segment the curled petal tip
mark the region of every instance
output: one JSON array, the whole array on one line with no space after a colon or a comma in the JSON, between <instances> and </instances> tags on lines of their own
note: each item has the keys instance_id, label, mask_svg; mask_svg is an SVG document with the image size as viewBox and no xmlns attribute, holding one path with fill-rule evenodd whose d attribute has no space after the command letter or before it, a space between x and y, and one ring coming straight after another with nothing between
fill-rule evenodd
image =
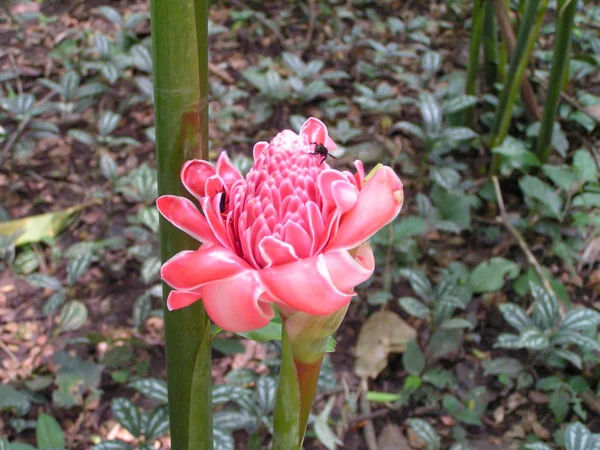
<instances>
[{"instance_id":1,"label":"curled petal tip","mask_svg":"<svg viewBox=\"0 0 600 450\"><path fill-rule=\"evenodd\" d=\"M402 205L404 201L404 194L403 189L399 189L399 190L394 191L393 196L394 200L399 204Z\"/></svg>"}]
</instances>

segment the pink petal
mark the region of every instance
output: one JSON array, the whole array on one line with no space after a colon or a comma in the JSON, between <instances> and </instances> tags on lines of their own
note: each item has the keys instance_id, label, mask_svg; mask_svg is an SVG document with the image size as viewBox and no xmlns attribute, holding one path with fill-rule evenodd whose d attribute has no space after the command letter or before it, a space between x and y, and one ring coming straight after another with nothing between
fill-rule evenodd
<instances>
[{"instance_id":1,"label":"pink petal","mask_svg":"<svg viewBox=\"0 0 600 450\"><path fill-rule=\"evenodd\" d=\"M216 174L215 167L211 164L203 160L190 160L183 165L181 173L181 179L183 184L189 192L193 194L198 199L200 199L206 195L207 195L205 191L206 180Z\"/></svg>"},{"instance_id":2,"label":"pink petal","mask_svg":"<svg viewBox=\"0 0 600 450\"><path fill-rule=\"evenodd\" d=\"M170 311L186 307L195 302L201 299L201 293L178 291L174 290L169 293L167 300L167 306Z\"/></svg>"},{"instance_id":3,"label":"pink petal","mask_svg":"<svg viewBox=\"0 0 600 450\"><path fill-rule=\"evenodd\" d=\"M355 270L359 264L348 264L348 258L342 255L343 251L316 255L310 258L297 260L291 263L278 266L274 266L260 270L259 274L263 283L271 295L292 309L310 314L319 315L331 314L347 304L352 299L352 294L345 283L338 279L341 268L348 270ZM353 280L363 278L354 274L343 274ZM336 277L335 281L329 273L329 266L331 266ZM341 291L335 283L339 284L345 291Z\"/></svg>"},{"instance_id":4,"label":"pink petal","mask_svg":"<svg viewBox=\"0 0 600 450\"><path fill-rule=\"evenodd\" d=\"M354 258L345 250L324 253L329 274L333 282L338 289L343 292L352 291L355 286L370 278L375 268L375 259L371 248L369 244L365 243L358 248Z\"/></svg>"},{"instance_id":5,"label":"pink petal","mask_svg":"<svg viewBox=\"0 0 600 450\"><path fill-rule=\"evenodd\" d=\"M227 187L229 188L237 181L244 178L239 171L232 163L224 150L219 156L217 160L216 167L216 172L224 181Z\"/></svg>"},{"instance_id":6,"label":"pink petal","mask_svg":"<svg viewBox=\"0 0 600 450\"><path fill-rule=\"evenodd\" d=\"M182 251L164 263L161 269L161 276L164 281L175 289L183 291L196 291L207 283L219 280L225 280L249 269L249 265L242 259L232 252L218 245L203 245L198 251Z\"/></svg>"},{"instance_id":7,"label":"pink petal","mask_svg":"<svg viewBox=\"0 0 600 450\"><path fill-rule=\"evenodd\" d=\"M356 187L349 183L349 182L343 174L335 170L326 169L319 174L317 179L318 187L322 197L323 205L323 211L325 218L334 213L334 209L337 213L344 212L352 208L356 202L358 197Z\"/></svg>"},{"instance_id":8,"label":"pink petal","mask_svg":"<svg viewBox=\"0 0 600 450\"><path fill-rule=\"evenodd\" d=\"M156 203L158 209L163 216L176 227L203 243L216 243L217 241L206 219L189 199L182 197L170 195L164 195L159 198Z\"/></svg>"},{"instance_id":9,"label":"pink petal","mask_svg":"<svg viewBox=\"0 0 600 450\"><path fill-rule=\"evenodd\" d=\"M302 226L291 220L282 227L281 233L283 241L291 245L294 249L296 254L301 258L305 258L310 256L311 246L312 248L312 242L306 230Z\"/></svg>"},{"instance_id":10,"label":"pink petal","mask_svg":"<svg viewBox=\"0 0 600 450\"><path fill-rule=\"evenodd\" d=\"M311 116L302 126L300 132L300 136L305 136L308 143L316 143L324 145L329 151L337 149L337 145L329 138L327 128L323 122Z\"/></svg>"},{"instance_id":11,"label":"pink petal","mask_svg":"<svg viewBox=\"0 0 600 450\"><path fill-rule=\"evenodd\" d=\"M255 144L253 148L253 160L257 160L260 155L263 151L264 149L268 147L269 143L265 141L260 141Z\"/></svg>"},{"instance_id":12,"label":"pink petal","mask_svg":"<svg viewBox=\"0 0 600 450\"><path fill-rule=\"evenodd\" d=\"M294 249L291 245L280 240L272 236L266 236L260 241L258 246L260 254L267 264L267 268L274 265L280 265L289 263L298 259Z\"/></svg>"},{"instance_id":13,"label":"pink petal","mask_svg":"<svg viewBox=\"0 0 600 450\"><path fill-rule=\"evenodd\" d=\"M201 205L208 223L217 241L224 247L231 249L233 248L230 237L219 209L221 194L217 194L215 198L204 197L201 202Z\"/></svg>"},{"instance_id":14,"label":"pink petal","mask_svg":"<svg viewBox=\"0 0 600 450\"><path fill-rule=\"evenodd\" d=\"M327 238L325 224L321 212L318 207L314 202L311 201L306 204L308 227L312 244L310 252L311 256L315 254L321 250Z\"/></svg>"},{"instance_id":15,"label":"pink petal","mask_svg":"<svg viewBox=\"0 0 600 450\"><path fill-rule=\"evenodd\" d=\"M258 281L254 270L246 270L236 277L225 280L217 281L206 284L202 289L204 306L209 316L217 325L225 330L233 332L243 332L257 329L267 325L274 316L272 305L260 300L269 298L265 295L265 290Z\"/></svg>"},{"instance_id":16,"label":"pink petal","mask_svg":"<svg viewBox=\"0 0 600 450\"><path fill-rule=\"evenodd\" d=\"M353 248L364 242L384 226L393 220L399 213L403 203L403 189L401 181L391 168L383 165L365 184L364 188L360 192L355 207L343 216L336 234L330 241L327 247L329 249L346 249Z\"/></svg>"}]
</instances>

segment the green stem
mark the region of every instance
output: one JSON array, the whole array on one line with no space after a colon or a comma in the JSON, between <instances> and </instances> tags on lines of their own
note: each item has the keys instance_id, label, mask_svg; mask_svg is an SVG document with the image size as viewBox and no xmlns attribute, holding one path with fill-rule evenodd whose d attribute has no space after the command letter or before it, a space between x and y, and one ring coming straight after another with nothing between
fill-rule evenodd
<instances>
[{"instance_id":1,"label":"green stem","mask_svg":"<svg viewBox=\"0 0 600 450\"><path fill-rule=\"evenodd\" d=\"M282 313L283 324L282 337L282 363L274 413L274 425L273 450L294 450L302 448L305 432L316 390L322 361L326 352L327 342L329 338L339 327L347 311L347 306L329 316L314 316L303 313L295 313L287 317Z\"/></svg>"},{"instance_id":2,"label":"green stem","mask_svg":"<svg viewBox=\"0 0 600 450\"><path fill-rule=\"evenodd\" d=\"M492 0L485 0L484 26L483 35L484 61L484 67L485 81L488 88L493 89L494 85L498 79L499 71L499 54L498 29L496 20L493 9Z\"/></svg>"},{"instance_id":3,"label":"green stem","mask_svg":"<svg viewBox=\"0 0 600 450\"><path fill-rule=\"evenodd\" d=\"M476 82L479 69L479 58L486 10L483 6L484 0L474 0L472 19L472 23L471 38L469 50L469 56L466 79L466 95L474 96L477 92L477 86ZM464 125L472 128L474 119L474 106L464 112Z\"/></svg>"},{"instance_id":4,"label":"green stem","mask_svg":"<svg viewBox=\"0 0 600 450\"><path fill-rule=\"evenodd\" d=\"M173 194L187 196L179 180L179 173L185 160L196 158L208 159L207 110L207 27L208 21L207 0L151 0L151 7L157 161L159 194ZM170 312L165 310L165 332L170 424L172 448L180 450L212 449L212 424L210 323L201 303L198 302L182 310ZM161 218L160 230L161 256L163 262L179 251L198 248L198 242L180 231ZM163 294L168 295L169 289L165 285Z\"/></svg>"},{"instance_id":5,"label":"green stem","mask_svg":"<svg viewBox=\"0 0 600 450\"><path fill-rule=\"evenodd\" d=\"M494 148L502 143L507 135L515 101L520 89L538 35L541 28L549 0L542 0L541 5L539 0L528 0L524 16L519 28L519 32L515 49L512 55L508 74L496 113L489 147ZM498 172L499 158L495 153L492 164L492 173Z\"/></svg>"},{"instance_id":6,"label":"green stem","mask_svg":"<svg viewBox=\"0 0 600 450\"><path fill-rule=\"evenodd\" d=\"M542 117L539 135L536 145L536 152L541 162L546 163L550 154L552 137L555 120L560 100L560 96L564 82L568 76L570 59L569 54L575 14L577 7L577 0L567 0L567 2L562 2L563 6L560 11L560 14L557 20L557 30L551 70L549 81L549 88Z\"/></svg>"},{"instance_id":7,"label":"green stem","mask_svg":"<svg viewBox=\"0 0 600 450\"><path fill-rule=\"evenodd\" d=\"M302 435L302 441L305 434L310 413L317 389L318 381L323 358L325 356L325 352L323 352L318 360L307 364L297 360L294 361L298 376L298 381L300 389L300 424L299 429ZM300 442L300 449L303 442Z\"/></svg>"}]
</instances>

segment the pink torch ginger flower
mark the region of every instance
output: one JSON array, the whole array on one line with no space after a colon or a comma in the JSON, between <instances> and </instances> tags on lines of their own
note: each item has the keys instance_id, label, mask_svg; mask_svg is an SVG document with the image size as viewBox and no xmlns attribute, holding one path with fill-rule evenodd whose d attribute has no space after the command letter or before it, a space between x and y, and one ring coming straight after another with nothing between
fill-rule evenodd
<instances>
[{"instance_id":1,"label":"pink torch ginger flower","mask_svg":"<svg viewBox=\"0 0 600 450\"><path fill-rule=\"evenodd\" d=\"M245 179L232 164L225 152L221 153L215 166L203 160L192 160L185 163L181 173L182 184L199 202L203 213L187 198L168 195L160 197L157 202L158 209L167 220L202 243L198 250L180 252L165 263L161 271L162 279L172 287L167 302L169 310L182 308L202 298L207 313L216 324L226 330L237 332L258 329L269 323L273 316L273 302L285 316L299 311L313 315L330 315L348 304L352 297L354 287L371 276L374 269L374 257L370 246L362 243L397 216L403 203L403 188L400 180L391 168L383 166L365 183L363 163L356 160L356 174L332 169L314 149L318 143L331 150L336 148L323 122L310 117L298 134L290 130L281 131L270 143L258 142L253 148L254 164ZM354 257L347 250L357 248Z\"/></svg>"}]
</instances>

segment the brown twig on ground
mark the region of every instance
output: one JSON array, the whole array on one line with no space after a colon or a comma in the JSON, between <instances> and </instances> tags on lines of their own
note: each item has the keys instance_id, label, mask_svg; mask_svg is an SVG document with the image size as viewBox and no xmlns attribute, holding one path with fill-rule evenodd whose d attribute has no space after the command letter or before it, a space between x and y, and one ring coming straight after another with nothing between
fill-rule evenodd
<instances>
[{"instance_id":1,"label":"brown twig on ground","mask_svg":"<svg viewBox=\"0 0 600 450\"><path fill-rule=\"evenodd\" d=\"M591 410L600 416L600 401L594 393L594 392L588 389L581 394L581 397L585 405Z\"/></svg>"},{"instance_id":2,"label":"brown twig on ground","mask_svg":"<svg viewBox=\"0 0 600 450\"><path fill-rule=\"evenodd\" d=\"M600 118L592 114L584 107L579 104L578 101L564 92L561 92L561 98L573 107L579 111L583 113L589 117L597 123L600 124ZM543 80L537 78L534 80L547 90L549 89L549 85Z\"/></svg>"},{"instance_id":3,"label":"brown twig on ground","mask_svg":"<svg viewBox=\"0 0 600 450\"><path fill-rule=\"evenodd\" d=\"M499 26L502 37L506 43L509 55L513 54L516 44L516 38L507 13L504 0L492 0L492 4ZM521 96L528 115L535 120L540 120L541 116L533 88L529 79L524 78L521 87Z\"/></svg>"},{"instance_id":4,"label":"brown twig on ground","mask_svg":"<svg viewBox=\"0 0 600 450\"><path fill-rule=\"evenodd\" d=\"M309 49L311 45L314 33L317 15L318 15L318 6L315 0L309 0L308 4L309 14L309 20L307 32L305 40L306 42L306 46L305 51Z\"/></svg>"},{"instance_id":5,"label":"brown twig on ground","mask_svg":"<svg viewBox=\"0 0 600 450\"><path fill-rule=\"evenodd\" d=\"M493 176L492 179L494 186L498 204L499 214L496 218L496 221L504 226L516 240L519 246L525 254L529 263L533 266L540 279L545 290L551 295L556 296L556 295L549 281L543 271L541 266L531 251L520 231L510 222L505 206L497 176ZM530 314L532 312L536 302L533 302L526 313Z\"/></svg>"},{"instance_id":6,"label":"brown twig on ground","mask_svg":"<svg viewBox=\"0 0 600 450\"><path fill-rule=\"evenodd\" d=\"M374 426L372 420L366 419L364 427L364 435L368 450L379 450L377 443ZM369 403L367 399L368 387L368 381L366 377L362 377L360 382L361 390L360 399L359 401L361 413L364 417L368 417L371 413Z\"/></svg>"},{"instance_id":7,"label":"brown twig on ground","mask_svg":"<svg viewBox=\"0 0 600 450\"><path fill-rule=\"evenodd\" d=\"M383 285L384 291L391 291L392 280L391 269L392 264L391 263L393 255L394 239L394 229L392 224L388 224L388 244L386 253L385 264L383 275Z\"/></svg>"}]
</instances>

